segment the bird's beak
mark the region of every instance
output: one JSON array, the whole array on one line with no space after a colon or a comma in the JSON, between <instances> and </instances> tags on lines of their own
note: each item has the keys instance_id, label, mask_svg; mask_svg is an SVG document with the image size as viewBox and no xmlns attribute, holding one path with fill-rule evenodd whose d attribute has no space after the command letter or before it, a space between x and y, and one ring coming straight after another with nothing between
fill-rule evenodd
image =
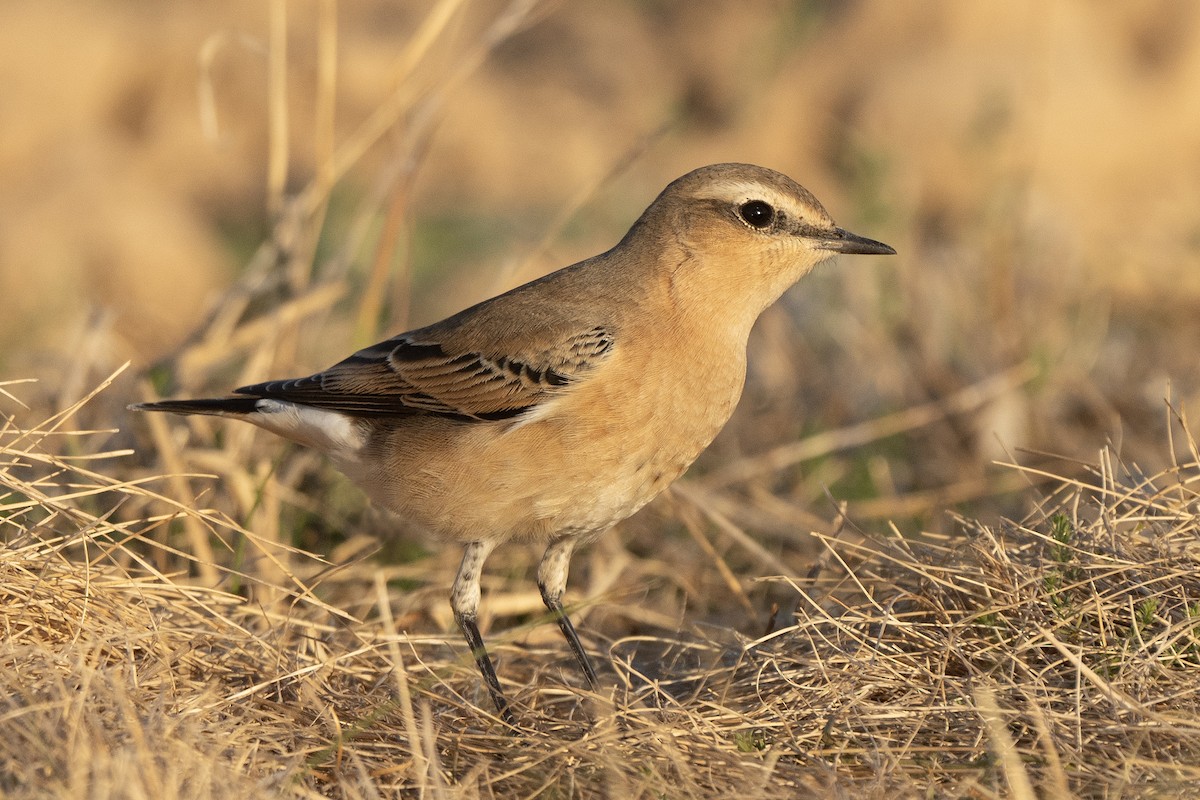
<instances>
[{"instance_id":1,"label":"bird's beak","mask_svg":"<svg viewBox=\"0 0 1200 800\"><path fill-rule=\"evenodd\" d=\"M897 253L893 248L881 242L857 235L840 228L835 228L832 233L821 236L818 241L817 247L843 254L890 255Z\"/></svg>"}]
</instances>

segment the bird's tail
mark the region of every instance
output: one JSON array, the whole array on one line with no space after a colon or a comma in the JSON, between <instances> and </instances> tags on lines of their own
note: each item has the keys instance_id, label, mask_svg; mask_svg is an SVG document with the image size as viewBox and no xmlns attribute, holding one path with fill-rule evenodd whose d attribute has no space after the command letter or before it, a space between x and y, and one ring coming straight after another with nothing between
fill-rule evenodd
<instances>
[{"instance_id":1,"label":"bird's tail","mask_svg":"<svg viewBox=\"0 0 1200 800\"><path fill-rule=\"evenodd\" d=\"M231 397L227 398L181 400L171 400L130 405L129 410L168 412L179 414L200 414L222 416L243 416L256 412L260 397Z\"/></svg>"}]
</instances>

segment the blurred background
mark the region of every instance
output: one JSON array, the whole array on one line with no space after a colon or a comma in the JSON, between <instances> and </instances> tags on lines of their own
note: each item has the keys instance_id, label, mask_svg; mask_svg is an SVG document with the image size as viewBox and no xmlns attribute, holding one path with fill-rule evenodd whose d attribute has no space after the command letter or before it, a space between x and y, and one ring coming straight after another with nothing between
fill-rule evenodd
<instances>
[{"instance_id":1,"label":"blurred background","mask_svg":"<svg viewBox=\"0 0 1200 800\"><path fill-rule=\"evenodd\" d=\"M393 526L318 458L243 425L133 417L124 404L153 397L219 394L244 383L317 371L371 341L420 325L612 245L668 181L704 163L747 160L784 171L815 192L841 226L895 246L896 258L844 258L808 277L762 319L751 343L751 377L738 415L680 487L575 560L578 591L617 600L592 611L613 630L688 618L721 619L749 632L761 624L771 588L753 575L803 573L820 547L810 532L955 534L957 515L1021 518L1038 504L1037 470L1091 478L1100 449L1111 444L1130 472L1164 470L1190 450L1172 419L1200 401L1200 6L1178 0L1099 5L1081 0L783 2L386 2L382 0L219 0L184 2L9 0L0 40L0 379L39 378L15 393L38 413L67 408L127 360L133 366L71 422L95 430L96 449L131 446L138 454L102 467L118 474L213 473L166 483L163 493L220 510L260 535L350 560ZM382 559L409 590L410 625L429 615L449 628L444 596L458 557L406 536L391 540ZM530 554L519 549L490 563L493 615L540 614ZM194 550L204 537L163 529Z\"/></svg>"}]
</instances>

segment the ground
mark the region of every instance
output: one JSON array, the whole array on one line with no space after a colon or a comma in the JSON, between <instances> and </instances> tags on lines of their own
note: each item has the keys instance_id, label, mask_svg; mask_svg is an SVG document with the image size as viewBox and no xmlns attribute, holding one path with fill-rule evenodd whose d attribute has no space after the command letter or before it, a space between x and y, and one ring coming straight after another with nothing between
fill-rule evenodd
<instances>
[{"instance_id":1,"label":"ground","mask_svg":"<svg viewBox=\"0 0 1200 800\"><path fill-rule=\"evenodd\" d=\"M372 2L145 4L14 2L0 31L5 123L0 129L0 340L4 651L0 786L14 797L382 796L422 792L450 796L780 796L1114 796L1195 794L1196 534L1197 454L1188 415L1200 396L1194 344L1200 334L1200 99L1200 10L1168 2L1124 6L857 2L676 3ZM495 722L445 600L458 556L377 511L317 457L242 425L131 416L130 401L224 392L232 386L319 369L374 339L415 326L612 245L665 182L701 164L729 160L764 163L806 184L842 226L896 246L898 257L827 264L769 311L754 332L748 390L732 423L676 489L576 557L568 600L587 646L606 661L600 696L588 696L532 582L537 553L514 545L490 560L481 621L526 729L515 738Z\"/></svg>"}]
</instances>

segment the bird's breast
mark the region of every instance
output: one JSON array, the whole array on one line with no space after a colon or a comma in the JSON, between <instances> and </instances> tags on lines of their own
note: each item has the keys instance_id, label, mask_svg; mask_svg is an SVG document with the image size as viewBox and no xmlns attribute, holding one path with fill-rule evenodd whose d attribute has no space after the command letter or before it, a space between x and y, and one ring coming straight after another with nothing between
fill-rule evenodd
<instances>
[{"instance_id":1,"label":"bird's breast","mask_svg":"<svg viewBox=\"0 0 1200 800\"><path fill-rule=\"evenodd\" d=\"M725 425L739 400L745 375L744 351L735 351L710 360L686 356L627 358L615 353L611 370L557 402L562 404L537 425L542 431L533 431L547 457L545 487L533 505L540 517L551 521L552 530L600 531L633 514L682 475Z\"/></svg>"}]
</instances>

